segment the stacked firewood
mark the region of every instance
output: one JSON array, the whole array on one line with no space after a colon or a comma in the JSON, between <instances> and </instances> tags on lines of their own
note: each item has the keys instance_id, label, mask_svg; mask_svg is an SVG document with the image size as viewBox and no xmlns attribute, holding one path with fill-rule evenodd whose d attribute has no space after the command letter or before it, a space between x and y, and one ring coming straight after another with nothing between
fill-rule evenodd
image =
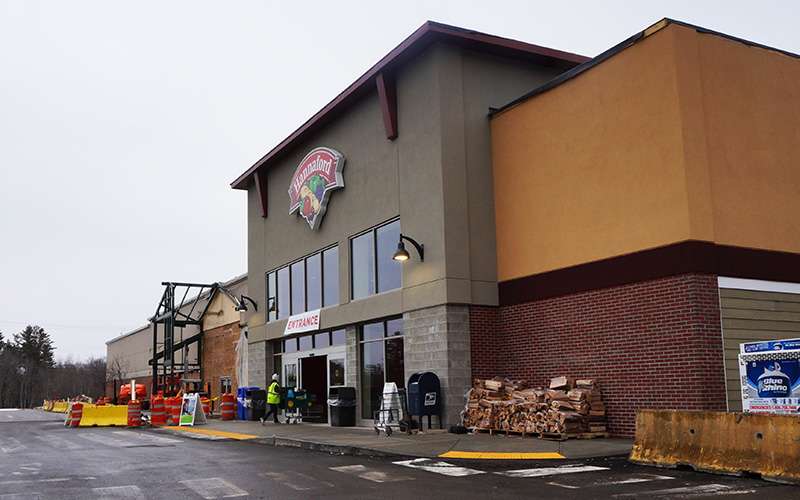
<instances>
[{"instance_id":1,"label":"stacked firewood","mask_svg":"<svg viewBox=\"0 0 800 500\"><path fill-rule=\"evenodd\" d=\"M515 381L496 377L492 379L475 379L473 386L467 394L467 403L462 416L464 426L470 428L536 434L556 433L561 434L575 434L589 432L605 432L605 410L599 390L592 379L582 379L576 380L566 377L557 377L551 380L549 388L530 388L522 381Z\"/></svg>"}]
</instances>

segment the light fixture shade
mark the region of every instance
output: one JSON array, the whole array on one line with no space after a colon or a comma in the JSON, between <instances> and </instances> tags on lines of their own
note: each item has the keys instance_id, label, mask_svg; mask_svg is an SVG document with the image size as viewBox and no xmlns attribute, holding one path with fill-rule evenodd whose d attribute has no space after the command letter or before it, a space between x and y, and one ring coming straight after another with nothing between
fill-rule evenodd
<instances>
[{"instance_id":1,"label":"light fixture shade","mask_svg":"<svg viewBox=\"0 0 800 500\"><path fill-rule=\"evenodd\" d=\"M401 239L398 243L397 249L393 255L393 260L400 262L403 262L409 260L410 256L408 252L405 248L404 244Z\"/></svg>"}]
</instances>

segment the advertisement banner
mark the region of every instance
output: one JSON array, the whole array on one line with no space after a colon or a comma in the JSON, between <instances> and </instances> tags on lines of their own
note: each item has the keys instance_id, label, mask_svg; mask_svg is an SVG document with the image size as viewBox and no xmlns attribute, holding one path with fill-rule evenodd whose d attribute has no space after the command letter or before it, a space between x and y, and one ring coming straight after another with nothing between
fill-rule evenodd
<instances>
[{"instance_id":1,"label":"advertisement banner","mask_svg":"<svg viewBox=\"0 0 800 500\"><path fill-rule=\"evenodd\" d=\"M179 426L191 426L206 423L205 415L202 410L200 399L198 394L194 393L192 394L185 394L183 397L179 421Z\"/></svg>"},{"instance_id":2,"label":"advertisement banner","mask_svg":"<svg viewBox=\"0 0 800 500\"><path fill-rule=\"evenodd\" d=\"M772 413L795 414L800 413L800 349L785 350L786 344L792 340L742 344L739 358L743 411L755 413ZM747 351L748 346L753 350Z\"/></svg>"}]
</instances>

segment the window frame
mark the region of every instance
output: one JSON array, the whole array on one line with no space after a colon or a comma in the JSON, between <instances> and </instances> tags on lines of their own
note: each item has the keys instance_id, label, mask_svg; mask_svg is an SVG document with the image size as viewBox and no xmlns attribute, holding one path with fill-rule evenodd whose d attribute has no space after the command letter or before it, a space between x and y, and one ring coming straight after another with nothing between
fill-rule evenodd
<instances>
[{"instance_id":1,"label":"window frame","mask_svg":"<svg viewBox=\"0 0 800 500\"><path fill-rule=\"evenodd\" d=\"M264 273L267 302L267 323L271 323L277 321L288 318L295 314L301 314L308 311L308 259L319 254L320 266L320 309L335 306L341 304L341 300L337 300L337 304L325 305L324 300L325 278L324 253L332 249L337 249L337 258L339 243L337 242L276 267ZM292 275L292 266L302 262L303 282L304 293L303 294L303 311L292 314L293 299L292 295L294 287ZM288 303L286 306L288 313L286 317L280 317L281 308L283 307L280 303L279 297L281 292L281 287L279 283L278 273L285 268L288 274ZM276 310L274 313L275 318L270 319L271 313L269 311L269 300L274 297ZM270 275L274 273L275 277L275 290L272 294L270 287ZM335 268L337 274L339 271L338 264Z\"/></svg>"},{"instance_id":2,"label":"window frame","mask_svg":"<svg viewBox=\"0 0 800 500\"><path fill-rule=\"evenodd\" d=\"M403 288L403 282L402 269L400 275L400 285L399 287L383 291L379 291L379 270L378 247L378 229L382 228L390 224L400 221L400 217L397 216L351 236L348 241L349 257L349 276L350 300L361 300L376 295L389 292ZM355 239L371 233L372 237L372 255L374 274L374 281L371 292L366 295L358 298L354 295L355 268L353 258L353 243Z\"/></svg>"}]
</instances>

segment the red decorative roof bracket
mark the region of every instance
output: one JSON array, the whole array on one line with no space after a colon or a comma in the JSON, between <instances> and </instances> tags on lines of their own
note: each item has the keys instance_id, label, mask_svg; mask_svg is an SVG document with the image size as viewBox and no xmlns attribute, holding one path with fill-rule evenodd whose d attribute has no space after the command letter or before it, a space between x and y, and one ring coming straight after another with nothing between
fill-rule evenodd
<instances>
[{"instance_id":1,"label":"red decorative roof bracket","mask_svg":"<svg viewBox=\"0 0 800 500\"><path fill-rule=\"evenodd\" d=\"M387 139L392 140L396 139L398 135L397 116L397 107L396 86L394 77L381 72L376 77L376 84L382 112L384 125Z\"/></svg>"},{"instance_id":2,"label":"red decorative roof bracket","mask_svg":"<svg viewBox=\"0 0 800 500\"><path fill-rule=\"evenodd\" d=\"M262 218L266 218L268 213L268 195L266 175L262 172L256 171L254 174L254 180L256 188L256 192L260 205Z\"/></svg>"}]
</instances>

